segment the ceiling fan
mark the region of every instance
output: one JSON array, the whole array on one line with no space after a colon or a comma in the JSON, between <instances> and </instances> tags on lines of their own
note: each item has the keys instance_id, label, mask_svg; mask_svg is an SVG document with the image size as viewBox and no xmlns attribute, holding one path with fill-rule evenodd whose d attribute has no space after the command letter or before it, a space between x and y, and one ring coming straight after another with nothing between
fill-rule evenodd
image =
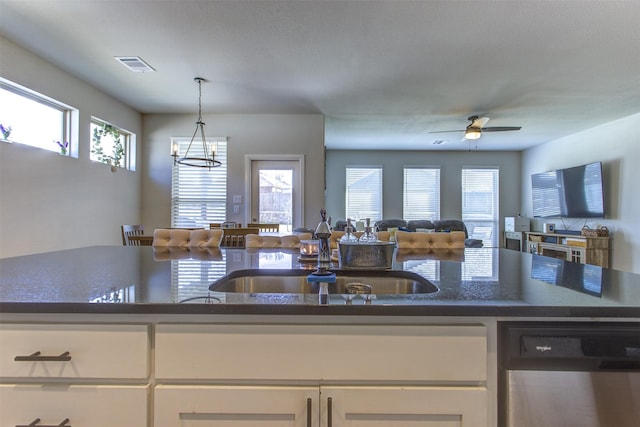
<instances>
[{"instance_id":1,"label":"ceiling fan","mask_svg":"<svg viewBox=\"0 0 640 427\"><path fill-rule=\"evenodd\" d=\"M464 139L473 140L480 138L482 132L492 132L513 131L520 130L521 126L484 127L490 119L487 117L471 116L467 119L472 122L463 130L432 131L428 133L460 132L464 131Z\"/></svg>"}]
</instances>

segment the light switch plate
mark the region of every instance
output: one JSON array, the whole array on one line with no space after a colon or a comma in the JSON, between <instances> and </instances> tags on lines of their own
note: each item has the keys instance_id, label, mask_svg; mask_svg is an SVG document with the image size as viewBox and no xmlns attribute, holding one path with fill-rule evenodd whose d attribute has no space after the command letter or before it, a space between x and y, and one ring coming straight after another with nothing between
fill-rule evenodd
<instances>
[{"instance_id":1,"label":"light switch plate","mask_svg":"<svg viewBox=\"0 0 640 427\"><path fill-rule=\"evenodd\" d=\"M237 204L243 203L242 202L242 196L240 195L233 195L232 199L232 203Z\"/></svg>"},{"instance_id":2,"label":"light switch plate","mask_svg":"<svg viewBox=\"0 0 640 427\"><path fill-rule=\"evenodd\" d=\"M240 210L240 206L238 205L234 205L233 208L233 213L235 214L239 214Z\"/></svg>"}]
</instances>

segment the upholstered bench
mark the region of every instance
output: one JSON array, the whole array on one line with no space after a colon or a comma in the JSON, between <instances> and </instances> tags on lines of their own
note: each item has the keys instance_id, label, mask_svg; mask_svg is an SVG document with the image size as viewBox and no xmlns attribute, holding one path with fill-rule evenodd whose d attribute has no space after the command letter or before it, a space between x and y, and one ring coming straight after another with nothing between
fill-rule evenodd
<instances>
[{"instance_id":1,"label":"upholstered bench","mask_svg":"<svg viewBox=\"0 0 640 427\"><path fill-rule=\"evenodd\" d=\"M457 249L465 249L465 233L462 231L440 232L408 232L399 230L395 234L398 249L428 248L431 249Z\"/></svg>"},{"instance_id":2,"label":"upholstered bench","mask_svg":"<svg viewBox=\"0 0 640 427\"><path fill-rule=\"evenodd\" d=\"M152 246L157 247L219 247L224 231L223 229L213 229L209 230L201 229L192 230L184 229L154 229L153 240Z\"/></svg>"}]
</instances>

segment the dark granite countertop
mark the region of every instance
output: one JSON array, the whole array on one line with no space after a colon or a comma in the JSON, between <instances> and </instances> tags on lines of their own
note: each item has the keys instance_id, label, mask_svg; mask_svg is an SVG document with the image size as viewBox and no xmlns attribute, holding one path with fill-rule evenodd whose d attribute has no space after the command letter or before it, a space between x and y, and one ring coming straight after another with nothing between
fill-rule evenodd
<instances>
[{"instance_id":1,"label":"dark granite countertop","mask_svg":"<svg viewBox=\"0 0 640 427\"><path fill-rule=\"evenodd\" d=\"M318 305L318 295L270 294L227 294L211 292L208 285L232 272L243 269L307 269L311 272L315 266L299 262L296 251L284 250L216 249L191 251L175 248L159 252L151 247L110 246L85 248L0 259L0 313L111 313L311 315L444 316L553 317L603 317L640 318L640 275L502 249L481 248L442 253L410 252L396 254L392 269L414 272L430 280L440 290L427 294L380 296L369 306L357 298L352 305L346 305L343 294L331 295L329 306Z\"/></svg>"}]
</instances>

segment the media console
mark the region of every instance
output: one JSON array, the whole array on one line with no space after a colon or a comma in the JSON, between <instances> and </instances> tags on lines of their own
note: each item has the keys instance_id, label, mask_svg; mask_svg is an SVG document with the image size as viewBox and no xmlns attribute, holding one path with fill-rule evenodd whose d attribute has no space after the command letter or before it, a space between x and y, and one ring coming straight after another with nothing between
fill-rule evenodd
<instances>
[{"instance_id":1,"label":"media console","mask_svg":"<svg viewBox=\"0 0 640 427\"><path fill-rule=\"evenodd\" d=\"M609 247L610 237L593 237L571 234L548 233L538 232L525 232L526 240L526 250L531 253L563 259L569 261L585 264L590 264L605 267L609 267Z\"/></svg>"}]
</instances>

